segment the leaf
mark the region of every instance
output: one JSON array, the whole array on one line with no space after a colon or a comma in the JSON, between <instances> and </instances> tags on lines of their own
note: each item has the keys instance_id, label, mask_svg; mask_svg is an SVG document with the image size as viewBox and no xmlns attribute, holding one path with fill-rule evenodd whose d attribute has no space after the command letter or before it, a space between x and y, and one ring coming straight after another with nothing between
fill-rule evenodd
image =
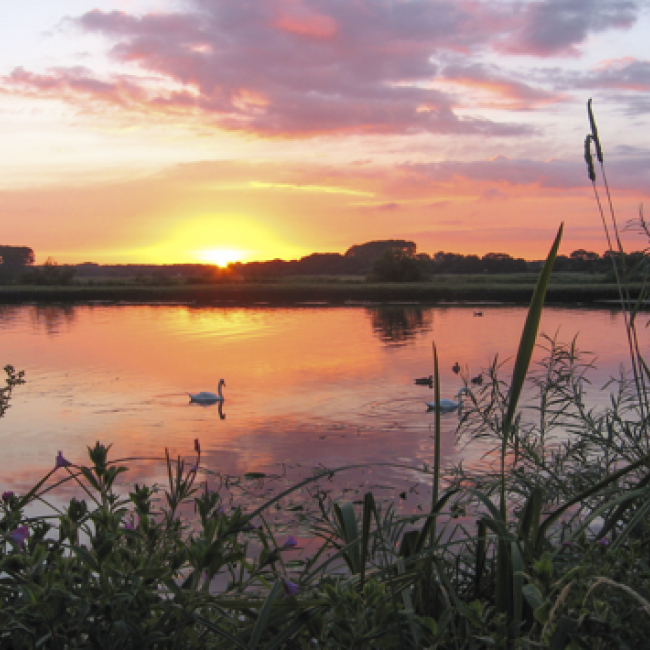
<instances>
[{"instance_id":1,"label":"leaf","mask_svg":"<svg viewBox=\"0 0 650 650\"><path fill-rule=\"evenodd\" d=\"M532 584L528 584L522 587L522 592L526 600L533 610L537 609L543 605L543 597L539 589L536 585Z\"/></svg>"},{"instance_id":2,"label":"leaf","mask_svg":"<svg viewBox=\"0 0 650 650\"><path fill-rule=\"evenodd\" d=\"M277 580L274 584L261 609L253 629L249 643L247 647L253 650L258 647L272 609L275 600L276 600L283 588L281 580Z\"/></svg>"},{"instance_id":3,"label":"leaf","mask_svg":"<svg viewBox=\"0 0 650 650\"><path fill-rule=\"evenodd\" d=\"M359 539L359 534L356 517L353 504L349 502L344 502L341 504L334 504L334 512L337 519L342 537L345 543L349 547L343 556L352 573L356 574L360 572L361 566L358 541Z\"/></svg>"}]
</instances>

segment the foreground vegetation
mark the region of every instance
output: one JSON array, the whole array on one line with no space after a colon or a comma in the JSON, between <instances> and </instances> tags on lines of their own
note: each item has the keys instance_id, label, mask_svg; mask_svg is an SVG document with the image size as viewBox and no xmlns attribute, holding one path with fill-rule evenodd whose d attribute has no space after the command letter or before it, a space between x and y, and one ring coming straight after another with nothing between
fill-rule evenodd
<instances>
[{"instance_id":1,"label":"foreground vegetation","mask_svg":"<svg viewBox=\"0 0 650 650\"><path fill-rule=\"evenodd\" d=\"M390 503L378 503L371 492L359 504L331 501L318 484L343 468L328 470L284 491L252 511L226 505L221 494L202 485L201 447L197 439L193 464L167 458L167 486L137 486L123 495L115 482L127 469L127 463L109 460L109 448L99 443L89 449L89 464L74 467L60 451L53 468L27 495L4 492L0 509L0 648L593 648L643 648L650 633L650 523L650 453L648 384L650 371L639 350L636 329L639 303L631 302L621 258L616 256L617 228L613 213L611 227L606 224L630 348L631 375L611 382L611 405L599 412L584 405L590 361L582 356L577 345L544 338L545 356L538 367L529 368L551 272L562 234L560 228L531 300L511 379L504 382L496 359L479 387L464 376L471 400L458 429L467 441L492 440L494 448L481 472L469 473L460 465L445 472L440 466L440 411L435 411L435 451L430 465L418 469L433 488L432 502L421 516L398 516ZM309 485L318 508L301 513L302 523L322 544L312 556L291 560L296 539L277 535L267 516L285 497ZM57 509L48 501L53 491L72 481L85 496ZM0 416L23 377L8 366L0 400ZM595 181L590 146L596 142L599 161L603 162L594 121L586 150L590 176ZM526 381L536 397L533 407L522 408L519 403ZM51 507L52 516L29 516L32 505ZM437 353L434 345L435 402L440 402ZM186 507L193 506L196 520L189 522Z\"/></svg>"}]
</instances>

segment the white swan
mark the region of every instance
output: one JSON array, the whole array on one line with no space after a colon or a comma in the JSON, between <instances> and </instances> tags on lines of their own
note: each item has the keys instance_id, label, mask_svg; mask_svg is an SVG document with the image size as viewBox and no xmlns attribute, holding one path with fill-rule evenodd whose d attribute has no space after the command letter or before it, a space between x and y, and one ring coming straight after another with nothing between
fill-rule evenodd
<instances>
[{"instance_id":1,"label":"white swan","mask_svg":"<svg viewBox=\"0 0 650 650\"><path fill-rule=\"evenodd\" d=\"M225 398L222 393L222 387L225 386L225 379L220 379L218 386L218 394L213 393L204 391L194 394L188 393L191 402L210 403L223 402Z\"/></svg>"},{"instance_id":2,"label":"white swan","mask_svg":"<svg viewBox=\"0 0 650 650\"><path fill-rule=\"evenodd\" d=\"M456 410L460 408L462 404L461 397L463 393L467 393L469 392L467 388L464 387L459 390L455 401L450 399L440 399L440 412L450 412ZM429 410L436 410L436 402L425 402Z\"/></svg>"}]
</instances>

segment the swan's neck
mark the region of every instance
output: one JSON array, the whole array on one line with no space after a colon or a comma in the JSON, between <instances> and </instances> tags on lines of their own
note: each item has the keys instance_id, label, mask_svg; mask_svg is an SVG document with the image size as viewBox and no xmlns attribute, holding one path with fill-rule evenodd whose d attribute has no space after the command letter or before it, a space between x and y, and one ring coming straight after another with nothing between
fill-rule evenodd
<instances>
[{"instance_id":1,"label":"swan's neck","mask_svg":"<svg viewBox=\"0 0 650 650\"><path fill-rule=\"evenodd\" d=\"M218 386L218 396L221 398L223 398L222 391L222 383L219 383Z\"/></svg>"}]
</instances>

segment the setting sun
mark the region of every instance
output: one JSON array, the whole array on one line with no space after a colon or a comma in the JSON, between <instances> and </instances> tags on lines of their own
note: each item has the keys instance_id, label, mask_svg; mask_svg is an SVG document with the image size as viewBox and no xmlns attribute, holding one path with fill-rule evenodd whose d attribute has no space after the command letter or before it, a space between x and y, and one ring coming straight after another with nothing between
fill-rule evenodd
<instances>
[{"instance_id":1,"label":"setting sun","mask_svg":"<svg viewBox=\"0 0 650 650\"><path fill-rule=\"evenodd\" d=\"M216 266L224 267L231 263L243 260L246 256L246 252L230 249L206 249L208 250L196 251L196 257L204 262L218 265Z\"/></svg>"}]
</instances>

